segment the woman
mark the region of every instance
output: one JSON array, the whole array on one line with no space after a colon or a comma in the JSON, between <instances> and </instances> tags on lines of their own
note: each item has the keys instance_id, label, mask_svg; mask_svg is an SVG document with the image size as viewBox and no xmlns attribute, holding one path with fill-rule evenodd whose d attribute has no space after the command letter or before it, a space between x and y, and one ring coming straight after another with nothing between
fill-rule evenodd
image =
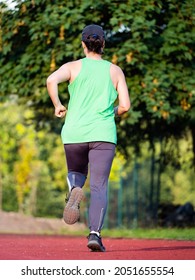
<instances>
[{"instance_id":1,"label":"woman","mask_svg":"<svg viewBox=\"0 0 195 280\"><path fill-rule=\"evenodd\" d=\"M89 167L90 179L90 192L89 225L90 233L88 237L88 247L93 251L105 251L100 234L102 228L107 206L107 188L110 171L115 152L115 146L117 141L115 120L114 119L115 115L121 115L128 111L130 107L130 99L124 75L121 69L117 66L107 61L102 59L103 50L105 45L105 37L103 29L97 25L90 25L85 27L82 33L82 46L86 57L78 60L67 63L62 66L47 78L47 86L48 92L55 108L55 115L61 118L67 115L62 130L61 135L64 146L68 170L68 175L67 179L70 191L68 201L65 207L63 216L64 220L67 224L73 224L78 221L80 215L79 210L79 205L83 197L83 192L82 188L86 180ZM68 106L68 110L62 105L58 95L58 83L69 81L68 87L70 98ZM118 96L118 106L114 108L114 103Z\"/></svg>"}]
</instances>

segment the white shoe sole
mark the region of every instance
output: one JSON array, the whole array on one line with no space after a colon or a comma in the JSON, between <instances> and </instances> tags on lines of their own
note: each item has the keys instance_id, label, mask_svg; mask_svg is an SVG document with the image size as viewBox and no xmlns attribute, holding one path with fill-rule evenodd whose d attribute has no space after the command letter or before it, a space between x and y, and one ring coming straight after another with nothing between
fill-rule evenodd
<instances>
[{"instance_id":1,"label":"white shoe sole","mask_svg":"<svg viewBox=\"0 0 195 280\"><path fill-rule=\"evenodd\" d=\"M79 205L84 196L83 191L80 187L75 187L71 192L70 196L64 210L63 216L65 223L69 224L73 224L77 222L79 220L80 214Z\"/></svg>"}]
</instances>

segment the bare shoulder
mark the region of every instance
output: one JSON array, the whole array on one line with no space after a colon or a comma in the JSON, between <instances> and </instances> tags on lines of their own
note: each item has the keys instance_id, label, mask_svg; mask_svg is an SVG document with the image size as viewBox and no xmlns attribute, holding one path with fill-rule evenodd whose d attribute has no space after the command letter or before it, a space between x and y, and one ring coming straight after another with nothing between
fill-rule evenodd
<instances>
[{"instance_id":1,"label":"bare shoulder","mask_svg":"<svg viewBox=\"0 0 195 280\"><path fill-rule=\"evenodd\" d=\"M68 67L70 71L70 82L71 82L76 78L79 73L81 69L82 63L80 58L79 60L73 61L68 63Z\"/></svg>"},{"instance_id":2,"label":"bare shoulder","mask_svg":"<svg viewBox=\"0 0 195 280\"><path fill-rule=\"evenodd\" d=\"M111 75L113 74L114 75L123 75L123 71L122 70L119 66L115 64L111 64L111 69L110 67Z\"/></svg>"},{"instance_id":3,"label":"bare shoulder","mask_svg":"<svg viewBox=\"0 0 195 280\"><path fill-rule=\"evenodd\" d=\"M114 64L111 64L110 71L111 81L112 79L113 84L116 89L118 88L119 81L124 80L124 75L122 69L118 66Z\"/></svg>"},{"instance_id":4,"label":"bare shoulder","mask_svg":"<svg viewBox=\"0 0 195 280\"><path fill-rule=\"evenodd\" d=\"M78 67L79 67L80 64L81 66L81 60L75 60L77 61L73 61L65 63L60 67L62 68L66 68L70 70L73 68Z\"/></svg>"}]
</instances>

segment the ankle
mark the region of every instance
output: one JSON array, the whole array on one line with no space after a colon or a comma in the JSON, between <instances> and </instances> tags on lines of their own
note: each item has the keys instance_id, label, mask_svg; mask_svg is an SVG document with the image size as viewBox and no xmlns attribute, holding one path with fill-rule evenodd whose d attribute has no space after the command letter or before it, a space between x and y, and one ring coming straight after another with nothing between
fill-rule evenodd
<instances>
[{"instance_id":1,"label":"ankle","mask_svg":"<svg viewBox=\"0 0 195 280\"><path fill-rule=\"evenodd\" d=\"M94 231L90 231L90 234L96 234L99 238L100 236L100 232Z\"/></svg>"}]
</instances>

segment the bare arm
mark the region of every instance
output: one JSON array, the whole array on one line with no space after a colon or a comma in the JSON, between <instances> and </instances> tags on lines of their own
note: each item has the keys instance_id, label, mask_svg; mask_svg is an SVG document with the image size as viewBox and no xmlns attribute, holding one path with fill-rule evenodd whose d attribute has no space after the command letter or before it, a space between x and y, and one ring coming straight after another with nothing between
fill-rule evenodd
<instances>
[{"instance_id":1,"label":"bare arm","mask_svg":"<svg viewBox=\"0 0 195 280\"><path fill-rule=\"evenodd\" d=\"M66 112L66 108L62 105L58 95L58 84L62 82L70 80L71 74L70 70L69 63L67 63L62 66L48 77L46 82L47 86L48 93L50 97L55 108L55 114L56 116L61 118L65 116Z\"/></svg>"},{"instance_id":2,"label":"bare arm","mask_svg":"<svg viewBox=\"0 0 195 280\"><path fill-rule=\"evenodd\" d=\"M113 65L112 70L112 74L111 72L113 79L112 77L115 86L118 93L119 104L116 108L115 106L115 114L120 116L129 110L131 105L130 100L129 94L125 78L124 74L120 67Z\"/></svg>"}]
</instances>

